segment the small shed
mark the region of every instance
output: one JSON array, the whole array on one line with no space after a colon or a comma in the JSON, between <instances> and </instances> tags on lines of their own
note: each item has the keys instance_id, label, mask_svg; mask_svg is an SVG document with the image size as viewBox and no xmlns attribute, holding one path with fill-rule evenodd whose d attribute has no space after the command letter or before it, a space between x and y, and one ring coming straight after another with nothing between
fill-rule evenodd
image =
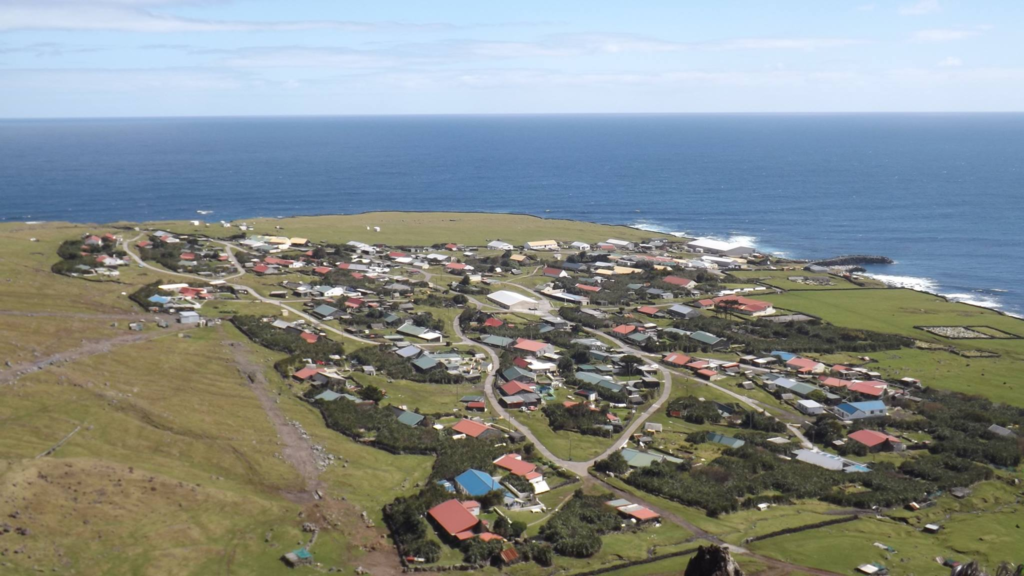
<instances>
[{"instance_id":1,"label":"small shed","mask_svg":"<svg viewBox=\"0 0 1024 576\"><path fill-rule=\"evenodd\" d=\"M284 562L292 568L305 565L309 565L313 563L313 557L309 551L304 548L302 548L286 553L283 557Z\"/></svg>"}]
</instances>

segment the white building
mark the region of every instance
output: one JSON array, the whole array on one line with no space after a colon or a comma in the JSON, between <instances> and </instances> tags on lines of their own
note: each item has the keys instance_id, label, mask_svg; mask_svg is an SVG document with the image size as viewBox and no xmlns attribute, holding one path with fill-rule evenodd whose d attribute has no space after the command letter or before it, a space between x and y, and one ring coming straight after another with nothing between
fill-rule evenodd
<instances>
[{"instance_id":1,"label":"white building","mask_svg":"<svg viewBox=\"0 0 1024 576\"><path fill-rule=\"evenodd\" d=\"M570 248L581 251L591 251L591 245L583 242L575 241L570 244Z\"/></svg>"},{"instance_id":2,"label":"white building","mask_svg":"<svg viewBox=\"0 0 1024 576\"><path fill-rule=\"evenodd\" d=\"M507 251L515 249L513 245L506 242L496 240L491 242L487 244L487 248L497 250Z\"/></svg>"},{"instance_id":3,"label":"white building","mask_svg":"<svg viewBox=\"0 0 1024 576\"><path fill-rule=\"evenodd\" d=\"M491 293L486 298L501 307L509 310L518 311L525 311L537 308L538 302L535 300L511 291L502 290Z\"/></svg>"},{"instance_id":4,"label":"white building","mask_svg":"<svg viewBox=\"0 0 1024 576\"><path fill-rule=\"evenodd\" d=\"M755 252L755 248L737 243L732 243L715 240L707 238L700 238L687 243L687 247L694 251L725 256L746 256Z\"/></svg>"},{"instance_id":5,"label":"white building","mask_svg":"<svg viewBox=\"0 0 1024 576\"><path fill-rule=\"evenodd\" d=\"M558 250L559 247L557 242L553 240L542 240L540 241L532 241L524 243L524 248L528 250L546 250L551 251Z\"/></svg>"},{"instance_id":6,"label":"white building","mask_svg":"<svg viewBox=\"0 0 1024 576\"><path fill-rule=\"evenodd\" d=\"M813 400L801 400L797 402L797 409L804 414L809 415L819 415L824 413L824 406Z\"/></svg>"},{"instance_id":7,"label":"white building","mask_svg":"<svg viewBox=\"0 0 1024 576\"><path fill-rule=\"evenodd\" d=\"M608 239L605 243L609 244L616 247L617 249L632 250L635 248L635 243L616 239Z\"/></svg>"}]
</instances>

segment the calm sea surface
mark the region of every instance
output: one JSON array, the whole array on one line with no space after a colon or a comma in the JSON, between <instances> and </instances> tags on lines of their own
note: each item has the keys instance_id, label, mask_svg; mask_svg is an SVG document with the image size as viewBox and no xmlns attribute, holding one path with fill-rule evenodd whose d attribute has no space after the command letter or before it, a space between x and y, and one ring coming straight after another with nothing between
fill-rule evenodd
<instances>
[{"instance_id":1,"label":"calm sea surface","mask_svg":"<svg viewBox=\"0 0 1024 576\"><path fill-rule=\"evenodd\" d=\"M1017 115L767 115L422 117L0 121L0 219L93 222L196 218L196 210L213 210L208 219L393 210L448 210L518 212L722 238L742 238L766 250L807 258L856 253L887 255L898 263L871 270L894 281L1019 314L1024 311L1024 117Z\"/></svg>"}]
</instances>

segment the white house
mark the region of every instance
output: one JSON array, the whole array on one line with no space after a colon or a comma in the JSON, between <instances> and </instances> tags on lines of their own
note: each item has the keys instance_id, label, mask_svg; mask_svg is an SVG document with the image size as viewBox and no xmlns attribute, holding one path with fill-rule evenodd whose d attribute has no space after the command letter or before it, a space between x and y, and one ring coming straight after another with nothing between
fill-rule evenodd
<instances>
[{"instance_id":1,"label":"white house","mask_svg":"<svg viewBox=\"0 0 1024 576\"><path fill-rule=\"evenodd\" d=\"M824 406L813 400L805 400L797 401L797 407L800 412L807 415L819 415L824 413Z\"/></svg>"},{"instance_id":2,"label":"white house","mask_svg":"<svg viewBox=\"0 0 1024 576\"><path fill-rule=\"evenodd\" d=\"M575 241L570 244L570 248L581 251L591 251L591 245L583 242Z\"/></svg>"},{"instance_id":3,"label":"white house","mask_svg":"<svg viewBox=\"0 0 1024 576\"><path fill-rule=\"evenodd\" d=\"M633 250L635 247L635 243L616 239L609 239L604 243L614 246L618 249L629 250Z\"/></svg>"}]
</instances>

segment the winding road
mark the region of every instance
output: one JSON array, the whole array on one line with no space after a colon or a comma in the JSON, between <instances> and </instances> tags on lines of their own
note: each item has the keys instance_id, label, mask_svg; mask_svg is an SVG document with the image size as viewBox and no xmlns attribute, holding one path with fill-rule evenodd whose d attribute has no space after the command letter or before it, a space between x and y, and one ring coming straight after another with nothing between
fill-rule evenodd
<instances>
[{"instance_id":1,"label":"winding road","mask_svg":"<svg viewBox=\"0 0 1024 576\"><path fill-rule=\"evenodd\" d=\"M458 343L483 350L491 360L491 366L484 382L484 392L495 413L530 440L541 454L551 462L580 476L585 483L600 483L603 487L619 496L642 504L658 513L664 518L690 531L695 539L700 538L729 548L732 552L754 558L770 566L789 572L797 571L818 576L839 576L835 573L766 557L728 543L676 514L648 501L633 493L621 490L590 474L589 470L597 460L603 459L624 446L635 431L667 402L671 395L673 376L691 380L713 388L759 411L767 411L760 402L714 384L658 364L658 357L620 342L616 344L619 350L650 360L654 359L664 379L660 395L645 411L634 417L615 442L599 456L586 461L576 461L559 458L540 442L528 427L516 421L513 415L500 406L493 388L500 361L492 348L466 338L456 317L451 325ZM244 289L258 301L280 307L320 328L345 338L367 344L378 345L376 341L361 338L323 324L315 318L283 302L265 297L248 285L228 284L234 288ZM206 282L208 278L190 274L170 271L150 265L130 249L129 241L121 241L125 252L142 267L164 274ZM235 247L229 243L210 239L214 243L224 246L231 263L236 269L237 273L221 278L226 281L246 275L246 270L238 261L234 253ZM507 284L534 295L539 301L548 304L528 313L540 316L550 314L553 309L548 299L532 289L510 282L499 282L495 284ZM469 297L470 302L482 310L503 311L490 304ZM795 426L787 425L806 447L811 445ZM428 283L434 274L418 269ZM583 328L590 333L607 336L597 330Z\"/></svg>"}]
</instances>

